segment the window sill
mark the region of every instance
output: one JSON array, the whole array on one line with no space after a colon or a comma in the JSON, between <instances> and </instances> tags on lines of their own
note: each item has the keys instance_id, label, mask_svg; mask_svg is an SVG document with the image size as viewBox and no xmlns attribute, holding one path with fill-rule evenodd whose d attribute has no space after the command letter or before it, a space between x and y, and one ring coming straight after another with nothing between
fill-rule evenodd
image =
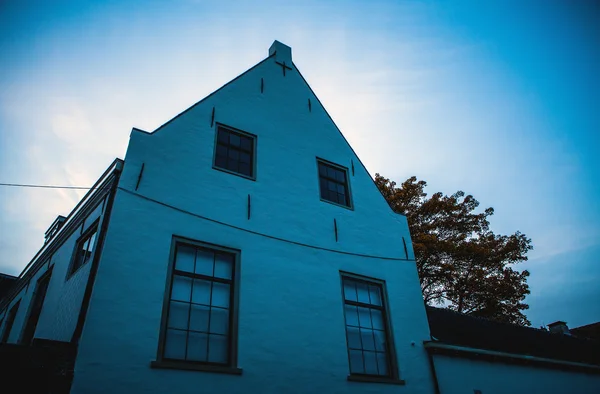
<instances>
[{"instance_id":1,"label":"window sill","mask_svg":"<svg viewBox=\"0 0 600 394\"><path fill-rule=\"evenodd\" d=\"M219 167L215 165L213 165L213 169L224 172L229 174L238 176L249 180L256 181L256 176L249 176L235 171L229 170L225 168Z\"/></svg>"},{"instance_id":2,"label":"window sill","mask_svg":"<svg viewBox=\"0 0 600 394\"><path fill-rule=\"evenodd\" d=\"M364 375L349 375L347 379L349 381L357 382L372 383L379 383L399 385L404 385L406 384L404 380L394 378L386 377L370 376Z\"/></svg>"},{"instance_id":3,"label":"window sill","mask_svg":"<svg viewBox=\"0 0 600 394\"><path fill-rule=\"evenodd\" d=\"M321 197L320 200L321 201L326 203L331 204L335 206L347 209L353 211L354 209L352 205L345 205L325 199Z\"/></svg>"},{"instance_id":4,"label":"window sill","mask_svg":"<svg viewBox=\"0 0 600 394\"><path fill-rule=\"evenodd\" d=\"M162 369L172 369L183 370L198 371L220 373L237 375L241 375L243 370L241 368L226 366L217 365L199 364L189 363L185 362L171 361L152 361L150 364L151 368Z\"/></svg>"}]
</instances>

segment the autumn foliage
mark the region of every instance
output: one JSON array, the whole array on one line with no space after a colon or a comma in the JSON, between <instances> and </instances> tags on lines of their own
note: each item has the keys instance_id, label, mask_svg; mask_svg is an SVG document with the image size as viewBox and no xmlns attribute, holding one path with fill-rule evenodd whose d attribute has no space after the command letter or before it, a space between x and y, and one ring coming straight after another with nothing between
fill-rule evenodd
<instances>
[{"instance_id":1,"label":"autumn foliage","mask_svg":"<svg viewBox=\"0 0 600 394\"><path fill-rule=\"evenodd\" d=\"M494 213L493 207L477 213L479 202L472 196L459 191L449 196L438 192L428 198L424 190L427 183L414 177L409 178L398 187L395 182L376 174L375 182L394 211L407 216L424 298L428 304L444 305L459 312L520 325L531 325L523 313L529 306L524 302L526 295L530 293L527 281L528 271L515 269L516 265L527 260L527 252L532 249L531 240L518 231L511 235L497 235L490 230L488 218Z\"/></svg>"}]
</instances>

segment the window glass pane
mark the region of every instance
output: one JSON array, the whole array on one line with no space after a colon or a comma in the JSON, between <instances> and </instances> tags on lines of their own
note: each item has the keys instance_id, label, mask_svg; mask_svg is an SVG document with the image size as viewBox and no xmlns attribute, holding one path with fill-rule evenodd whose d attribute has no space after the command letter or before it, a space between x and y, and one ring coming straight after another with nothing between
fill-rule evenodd
<instances>
[{"instance_id":1,"label":"window glass pane","mask_svg":"<svg viewBox=\"0 0 600 394\"><path fill-rule=\"evenodd\" d=\"M228 153L228 157L231 162L232 160L237 162L239 159L239 151L232 149L230 149Z\"/></svg>"},{"instance_id":2,"label":"window glass pane","mask_svg":"<svg viewBox=\"0 0 600 394\"><path fill-rule=\"evenodd\" d=\"M362 282L356 282L358 297L358 301L366 304L370 304L368 285Z\"/></svg>"},{"instance_id":3,"label":"window glass pane","mask_svg":"<svg viewBox=\"0 0 600 394\"><path fill-rule=\"evenodd\" d=\"M226 130L219 128L218 133L218 142L221 143L225 144L229 144L229 134Z\"/></svg>"},{"instance_id":4,"label":"window glass pane","mask_svg":"<svg viewBox=\"0 0 600 394\"><path fill-rule=\"evenodd\" d=\"M331 192L336 192L337 190L337 184L333 182L329 181L328 182L328 190L333 191Z\"/></svg>"},{"instance_id":5,"label":"window glass pane","mask_svg":"<svg viewBox=\"0 0 600 394\"><path fill-rule=\"evenodd\" d=\"M370 301L371 304L380 306L382 305L381 298L380 288L377 286L370 285L369 287Z\"/></svg>"},{"instance_id":6,"label":"window glass pane","mask_svg":"<svg viewBox=\"0 0 600 394\"><path fill-rule=\"evenodd\" d=\"M337 193L341 194L345 194L345 186L342 184L337 184L336 189L337 187Z\"/></svg>"},{"instance_id":7,"label":"window glass pane","mask_svg":"<svg viewBox=\"0 0 600 394\"><path fill-rule=\"evenodd\" d=\"M237 160L228 159L226 168L232 171L237 172L238 172L239 167L238 162Z\"/></svg>"},{"instance_id":8,"label":"window glass pane","mask_svg":"<svg viewBox=\"0 0 600 394\"><path fill-rule=\"evenodd\" d=\"M170 304L168 319L168 327L186 330L188 329L189 309L190 304L176 301L171 301Z\"/></svg>"},{"instance_id":9,"label":"window glass pane","mask_svg":"<svg viewBox=\"0 0 600 394\"><path fill-rule=\"evenodd\" d=\"M383 330L385 329L382 312L379 310L375 309L371 309L371 313L373 328Z\"/></svg>"},{"instance_id":10,"label":"window glass pane","mask_svg":"<svg viewBox=\"0 0 600 394\"><path fill-rule=\"evenodd\" d=\"M355 282L347 279L343 279L344 296L346 300L357 301Z\"/></svg>"},{"instance_id":11,"label":"window glass pane","mask_svg":"<svg viewBox=\"0 0 600 394\"><path fill-rule=\"evenodd\" d=\"M336 179L336 171L335 169L331 167L327 167L327 175L329 178Z\"/></svg>"},{"instance_id":12,"label":"window glass pane","mask_svg":"<svg viewBox=\"0 0 600 394\"><path fill-rule=\"evenodd\" d=\"M208 334L203 333L189 332L188 340L187 353L187 360L194 361L207 361L207 356Z\"/></svg>"},{"instance_id":13,"label":"window glass pane","mask_svg":"<svg viewBox=\"0 0 600 394\"><path fill-rule=\"evenodd\" d=\"M386 349L386 336L384 331L376 330L373 331L375 338L375 347L377 351L385 351Z\"/></svg>"},{"instance_id":14,"label":"window glass pane","mask_svg":"<svg viewBox=\"0 0 600 394\"><path fill-rule=\"evenodd\" d=\"M355 326L359 326L358 317L357 307L355 306L345 305L345 312L346 324L348 325Z\"/></svg>"},{"instance_id":15,"label":"window glass pane","mask_svg":"<svg viewBox=\"0 0 600 394\"><path fill-rule=\"evenodd\" d=\"M378 371L379 375L386 375L388 374L387 361L386 353L376 353L377 357Z\"/></svg>"},{"instance_id":16,"label":"window glass pane","mask_svg":"<svg viewBox=\"0 0 600 394\"><path fill-rule=\"evenodd\" d=\"M239 159L241 163L245 163L249 164L250 162L250 155L249 153L241 152L239 155Z\"/></svg>"},{"instance_id":17,"label":"window glass pane","mask_svg":"<svg viewBox=\"0 0 600 394\"><path fill-rule=\"evenodd\" d=\"M252 148L252 139L247 137L242 136L241 139L241 148L246 151L250 151L250 153L253 149Z\"/></svg>"},{"instance_id":18,"label":"window glass pane","mask_svg":"<svg viewBox=\"0 0 600 394\"><path fill-rule=\"evenodd\" d=\"M336 193L337 197L337 202L342 205L347 205L347 203L346 196L344 194Z\"/></svg>"},{"instance_id":19,"label":"window glass pane","mask_svg":"<svg viewBox=\"0 0 600 394\"><path fill-rule=\"evenodd\" d=\"M238 172L244 175L248 176L252 176L252 168L250 164L246 163L240 163L238 167Z\"/></svg>"},{"instance_id":20,"label":"window glass pane","mask_svg":"<svg viewBox=\"0 0 600 394\"><path fill-rule=\"evenodd\" d=\"M214 276L219 278L228 279L232 279L232 271L234 260L234 255L229 254L217 253L215 261L215 269Z\"/></svg>"},{"instance_id":21,"label":"window glass pane","mask_svg":"<svg viewBox=\"0 0 600 394\"><path fill-rule=\"evenodd\" d=\"M175 268L178 270L188 272L193 272L194 270L195 249L191 247L184 245L177 245L177 252Z\"/></svg>"},{"instance_id":22,"label":"window glass pane","mask_svg":"<svg viewBox=\"0 0 600 394\"><path fill-rule=\"evenodd\" d=\"M230 310L216 307L211 308L210 332L213 333L227 335L229 330L229 311Z\"/></svg>"},{"instance_id":23,"label":"window glass pane","mask_svg":"<svg viewBox=\"0 0 600 394\"><path fill-rule=\"evenodd\" d=\"M327 174L327 168L324 164L320 163L318 164L319 170L319 175L324 176L328 175Z\"/></svg>"},{"instance_id":24,"label":"window glass pane","mask_svg":"<svg viewBox=\"0 0 600 394\"><path fill-rule=\"evenodd\" d=\"M213 362L222 363L226 363L228 360L228 340L227 336L211 334L209 337L209 350L208 361Z\"/></svg>"},{"instance_id":25,"label":"window glass pane","mask_svg":"<svg viewBox=\"0 0 600 394\"><path fill-rule=\"evenodd\" d=\"M359 329L355 327L347 326L347 331L348 347L351 349L361 349L362 347Z\"/></svg>"},{"instance_id":26,"label":"window glass pane","mask_svg":"<svg viewBox=\"0 0 600 394\"><path fill-rule=\"evenodd\" d=\"M225 168L227 163L227 160L225 156L217 156L215 160L215 166L222 168Z\"/></svg>"},{"instance_id":27,"label":"window glass pane","mask_svg":"<svg viewBox=\"0 0 600 394\"><path fill-rule=\"evenodd\" d=\"M224 145L222 145L218 144L217 147L216 152L217 156L226 157L227 157L228 152L228 148Z\"/></svg>"},{"instance_id":28,"label":"window glass pane","mask_svg":"<svg viewBox=\"0 0 600 394\"><path fill-rule=\"evenodd\" d=\"M87 245L87 251L92 252L94 248L95 244L96 237L97 233L98 232L94 231L89 238L89 242Z\"/></svg>"},{"instance_id":29,"label":"window glass pane","mask_svg":"<svg viewBox=\"0 0 600 394\"><path fill-rule=\"evenodd\" d=\"M358 307L358 310L360 327L368 328L372 328L370 314L369 309L367 308Z\"/></svg>"},{"instance_id":30,"label":"window glass pane","mask_svg":"<svg viewBox=\"0 0 600 394\"><path fill-rule=\"evenodd\" d=\"M172 300L177 300L189 302L190 301L192 280L193 279L178 275L173 275L173 281L171 297Z\"/></svg>"},{"instance_id":31,"label":"window glass pane","mask_svg":"<svg viewBox=\"0 0 600 394\"><path fill-rule=\"evenodd\" d=\"M210 307L201 305L191 304L191 309L189 329L196 331L208 332L208 327Z\"/></svg>"},{"instance_id":32,"label":"window glass pane","mask_svg":"<svg viewBox=\"0 0 600 394\"><path fill-rule=\"evenodd\" d=\"M215 282L214 281L213 285L212 296L212 300L211 305L227 308L229 307L230 290L229 292L230 286L226 284Z\"/></svg>"},{"instance_id":33,"label":"window glass pane","mask_svg":"<svg viewBox=\"0 0 600 394\"><path fill-rule=\"evenodd\" d=\"M364 359L365 363L365 373L368 374L378 374L377 361L376 353L372 352L365 351L363 354Z\"/></svg>"},{"instance_id":34,"label":"window glass pane","mask_svg":"<svg viewBox=\"0 0 600 394\"><path fill-rule=\"evenodd\" d=\"M213 276L214 253L210 251L203 249L197 248L196 262L195 273L208 276Z\"/></svg>"},{"instance_id":35,"label":"window glass pane","mask_svg":"<svg viewBox=\"0 0 600 394\"><path fill-rule=\"evenodd\" d=\"M362 351L358 350L350 350L349 352L350 364L350 369L351 373L357 373L361 374L364 373L364 367L363 362Z\"/></svg>"},{"instance_id":36,"label":"window glass pane","mask_svg":"<svg viewBox=\"0 0 600 394\"><path fill-rule=\"evenodd\" d=\"M239 149L240 145L240 136L234 133L230 133L229 142L231 146L238 147Z\"/></svg>"},{"instance_id":37,"label":"window glass pane","mask_svg":"<svg viewBox=\"0 0 600 394\"><path fill-rule=\"evenodd\" d=\"M345 183L346 179L345 175L345 171L341 170L337 170L339 171L336 171L336 179L340 182Z\"/></svg>"},{"instance_id":38,"label":"window glass pane","mask_svg":"<svg viewBox=\"0 0 600 394\"><path fill-rule=\"evenodd\" d=\"M194 279L194 283L192 295L192 302L199 304L210 305L211 285L210 281L198 279Z\"/></svg>"},{"instance_id":39,"label":"window glass pane","mask_svg":"<svg viewBox=\"0 0 600 394\"><path fill-rule=\"evenodd\" d=\"M165 346L164 355L165 358L178 359L185 359L186 339L186 332L178 330L167 330Z\"/></svg>"},{"instance_id":40,"label":"window glass pane","mask_svg":"<svg viewBox=\"0 0 600 394\"><path fill-rule=\"evenodd\" d=\"M374 351L375 349L373 334L372 330L368 329L360 329L360 335L362 343L362 346L363 350L370 350Z\"/></svg>"}]
</instances>

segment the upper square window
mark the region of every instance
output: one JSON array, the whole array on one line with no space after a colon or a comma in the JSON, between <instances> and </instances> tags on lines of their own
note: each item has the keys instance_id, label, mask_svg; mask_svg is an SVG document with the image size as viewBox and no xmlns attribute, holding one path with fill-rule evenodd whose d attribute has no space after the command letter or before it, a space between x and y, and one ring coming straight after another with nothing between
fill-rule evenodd
<instances>
[{"instance_id":1,"label":"upper square window","mask_svg":"<svg viewBox=\"0 0 600 394\"><path fill-rule=\"evenodd\" d=\"M217 125L217 136L215 152L214 167L229 172L253 179L255 178L255 147L256 137L252 135L234 130L228 127L221 125Z\"/></svg>"},{"instance_id":2,"label":"upper square window","mask_svg":"<svg viewBox=\"0 0 600 394\"><path fill-rule=\"evenodd\" d=\"M318 165L320 189L320 193L321 199L337 204L348 207L351 207L351 202L348 184L347 170L345 168L318 160Z\"/></svg>"},{"instance_id":3,"label":"upper square window","mask_svg":"<svg viewBox=\"0 0 600 394\"><path fill-rule=\"evenodd\" d=\"M91 258L94 250L97 236L97 223L95 223L80 238L77 242L76 248L71 266L69 270L69 276L76 272L79 268L86 264Z\"/></svg>"}]
</instances>

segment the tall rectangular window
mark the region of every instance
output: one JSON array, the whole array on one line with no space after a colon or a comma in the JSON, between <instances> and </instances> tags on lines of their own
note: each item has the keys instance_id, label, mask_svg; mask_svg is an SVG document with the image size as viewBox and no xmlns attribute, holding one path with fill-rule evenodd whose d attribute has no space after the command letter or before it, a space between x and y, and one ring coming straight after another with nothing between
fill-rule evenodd
<instances>
[{"instance_id":1,"label":"tall rectangular window","mask_svg":"<svg viewBox=\"0 0 600 394\"><path fill-rule=\"evenodd\" d=\"M382 282L377 282L360 279L354 277L342 276L347 342L350 371L351 375L365 375L385 377L395 377L395 371L392 354L393 350L390 343L390 337Z\"/></svg>"},{"instance_id":2,"label":"tall rectangular window","mask_svg":"<svg viewBox=\"0 0 600 394\"><path fill-rule=\"evenodd\" d=\"M330 202L347 207L351 207L351 202L348 184L347 171L345 168L318 160L319 183L320 187L320 193L321 199Z\"/></svg>"},{"instance_id":3,"label":"tall rectangular window","mask_svg":"<svg viewBox=\"0 0 600 394\"><path fill-rule=\"evenodd\" d=\"M79 239L76 244L74 255L69 271L69 276L74 273L91 259L95 246L97 235L97 223L89 228Z\"/></svg>"},{"instance_id":4,"label":"tall rectangular window","mask_svg":"<svg viewBox=\"0 0 600 394\"><path fill-rule=\"evenodd\" d=\"M15 303L8 313L6 319L6 321L0 342L5 343L7 342L15 320L18 309L20 304L20 300L16 303Z\"/></svg>"},{"instance_id":5,"label":"tall rectangular window","mask_svg":"<svg viewBox=\"0 0 600 394\"><path fill-rule=\"evenodd\" d=\"M163 322L162 349L159 359L228 366L235 366L235 322L234 318L236 261L238 261L238 253L223 248L203 246L203 244L176 242L175 247L168 301L166 308L166 321Z\"/></svg>"},{"instance_id":6,"label":"tall rectangular window","mask_svg":"<svg viewBox=\"0 0 600 394\"><path fill-rule=\"evenodd\" d=\"M33 297L27 322L24 329L21 339L21 343L27 344L31 343L35 333L47 291L49 285L52 269L52 268L47 272L38 280Z\"/></svg>"},{"instance_id":7,"label":"tall rectangular window","mask_svg":"<svg viewBox=\"0 0 600 394\"><path fill-rule=\"evenodd\" d=\"M222 125L217 125L217 134L214 163L214 167L220 169L250 178L255 179L255 143L256 137L252 135L231 129Z\"/></svg>"}]
</instances>

